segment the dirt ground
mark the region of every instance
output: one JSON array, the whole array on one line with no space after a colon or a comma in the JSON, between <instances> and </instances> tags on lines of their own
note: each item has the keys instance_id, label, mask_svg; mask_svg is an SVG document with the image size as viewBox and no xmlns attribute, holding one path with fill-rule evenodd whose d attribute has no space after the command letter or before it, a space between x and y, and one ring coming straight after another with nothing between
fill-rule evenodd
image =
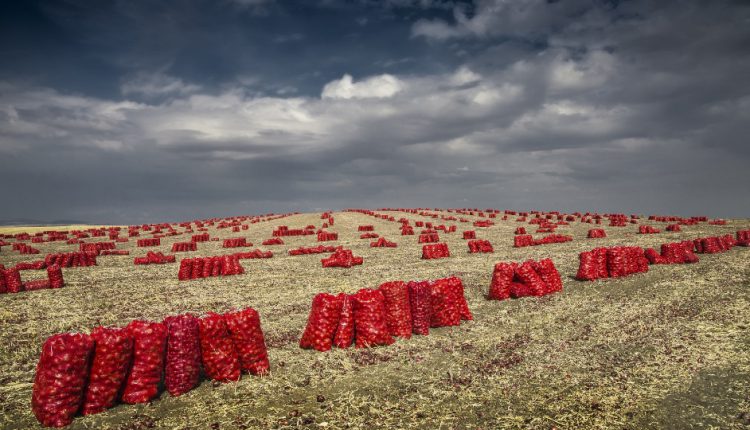
<instances>
[{"instance_id":1,"label":"dirt ground","mask_svg":"<svg viewBox=\"0 0 750 430\"><path fill-rule=\"evenodd\" d=\"M316 245L315 236L287 237L283 246L259 246L277 224L299 229L309 224L321 226L320 212L255 224L240 233L210 228L211 237L245 237L259 248L275 252L272 259L242 260L245 275L177 282L177 264L133 266L133 258L150 250L169 251L174 241L189 241L189 234L162 239L158 248L136 248L135 237L117 248L131 250L131 256L100 256L96 267L64 269L66 288L0 295L0 428L19 429L39 427L29 407L34 373L43 341L52 334L69 331L89 331L97 325L123 326L133 319L161 320L168 315L253 307L260 312L273 372L264 378L245 375L238 383L216 384L204 380L198 388L176 399L165 393L149 405L120 405L95 416L76 418L69 429L144 429L148 428L211 429L319 428L331 429L475 429L526 428L537 429L750 428L750 249L738 247L722 254L702 255L698 264L651 266L647 273L614 280L582 282L573 279L578 266L578 253L598 246L637 245L645 247L750 228L750 220L733 220L724 226L701 225L684 227L683 232L637 235L637 226L605 227L607 239L585 239L590 224L573 223L559 228L557 233L574 235L572 242L513 249L514 216L487 229L456 222L459 232L439 235L450 246L451 258L422 261L417 236L400 236L399 224L360 214L336 212L333 230L340 234L337 243L364 257L364 264L350 269L321 268L322 255L288 256L287 249ZM306 322L312 298L318 292L352 292L392 280L433 279L455 274L462 278L474 320L452 328L431 329L430 336L399 340L391 346L362 350L335 350L325 353L299 349L298 341ZM564 292L550 296L497 302L485 300L494 262L552 258L564 279ZM489 239L496 250L491 254L469 254L460 232L475 228L478 238ZM398 243L398 248L371 248L356 230L360 224L373 224L377 233ZM178 258L234 253L242 249L221 249L221 242L200 243L198 252L178 253ZM7 266L40 257L19 255L7 246L0 252L0 261ZM56 242L33 245L44 254L71 250L73 246ZM23 271L24 280L47 276L45 271ZM413 214L393 213L413 220L438 221ZM667 224L642 221L663 229Z\"/></svg>"}]
</instances>

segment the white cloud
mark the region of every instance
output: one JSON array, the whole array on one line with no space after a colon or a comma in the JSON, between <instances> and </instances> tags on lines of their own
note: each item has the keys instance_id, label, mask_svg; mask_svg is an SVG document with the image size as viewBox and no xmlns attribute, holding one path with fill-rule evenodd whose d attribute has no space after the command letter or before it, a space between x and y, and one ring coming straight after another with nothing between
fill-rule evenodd
<instances>
[{"instance_id":1,"label":"white cloud","mask_svg":"<svg viewBox=\"0 0 750 430\"><path fill-rule=\"evenodd\" d=\"M387 98L392 96L404 89L404 83L393 75L385 74L371 77L358 82L353 82L352 75L346 74L340 79L332 81L325 85L322 92L321 97L325 99L351 99L374 98Z\"/></svg>"},{"instance_id":2,"label":"white cloud","mask_svg":"<svg viewBox=\"0 0 750 430\"><path fill-rule=\"evenodd\" d=\"M462 66L451 76L450 80L452 84L459 85L463 85L479 81L482 77L478 74L474 72L466 66Z\"/></svg>"}]
</instances>

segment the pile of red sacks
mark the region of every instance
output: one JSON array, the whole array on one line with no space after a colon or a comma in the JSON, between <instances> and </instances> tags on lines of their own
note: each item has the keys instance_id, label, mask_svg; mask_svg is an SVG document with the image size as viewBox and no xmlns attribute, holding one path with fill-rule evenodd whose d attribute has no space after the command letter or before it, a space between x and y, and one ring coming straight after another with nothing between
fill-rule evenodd
<instances>
[{"instance_id":1,"label":"pile of red sacks","mask_svg":"<svg viewBox=\"0 0 750 430\"><path fill-rule=\"evenodd\" d=\"M503 262L497 263L494 267L491 283L489 288L488 299L493 300L504 300L510 298L517 298L529 296L542 296L561 291L563 287L561 278L552 260L548 258L539 261L529 260L523 263L509 263Z\"/></svg>"},{"instance_id":2,"label":"pile of red sacks","mask_svg":"<svg viewBox=\"0 0 750 430\"><path fill-rule=\"evenodd\" d=\"M469 248L469 253L492 253L494 252L493 248L491 244L488 240L471 240L467 243Z\"/></svg>"},{"instance_id":3,"label":"pile of red sacks","mask_svg":"<svg viewBox=\"0 0 750 430\"><path fill-rule=\"evenodd\" d=\"M694 252L694 245L692 241L688 240L683 242L666 243L661 245L661 253L657 253L655 249L651 248L645 250L645 255L650 264L672 264L697 263L699 260L697 256Z\"/></svg>"},{"instance_id":4,"label":"pile of red sacks","mask_svg":"<svg viewBox=\"0 0 750 430\"><path fill-rule=\"evenodd\" d=\"M97 327L90 334L68 333L53 335L45 341L36 369L32 397L32 412L43 426L62 427L70 424L76 414L89 415L105 411L119 402L130 404L147 403L157 398L162 386L173 396L180 396L198 386L203 369L208 378L220 381L238 380L242 371L257 375L268 373L270 367L266 347L258 313L250 307L241 311L231 312L222 315L211 313L200 319L190 314L168 317L162 323L134 320L124 328Z\"/></svg>"},{"instance_id":5,"label":"pile of red sacks","mask_svg":"<svg viewBox=\"0 0 750 430\"><path fill-rule=\"evenodd\" d=\"M13 243L12 248L13 250L18 251L19 251L20 254L24 255L39 254L40 252L41 251L28 245L24 243Z\"/></svg>"},{"instance_id":6,"label":"pile of red sacks","mask_svg":"<svg viewBox=\"0 0 750 430\"><path fill-rule=\"evenodd\" d=\"M190 242L177 242L172 244L171 252L186 252L197 251L197 242L192 241Z\"/></svg>"},{"instance_id":7,"label":"pile of red sacks","mask_svg":"<svg viewBox=\"0 0 750 430\"><path fill-rule=\"evenodd\" d=\"M86 253L92 253L100 256L101 251L106 250L115 250L116 246L115 242L97 242L93 243L79 243L79 251Z\"/></svg>"},{"instance_id":8,"label":"pile of red sacks","mask_svg":"<svg viewBox=\"0 0 750 430\"><path fill-rule=\"evenodd\" d=\"M401 227L401 235L414 235L414 232L413 227L405 225Z\"/></svg>"},{"instance_id":9,"label":"pile of red sacks","mask_svg":"<svg viewBox=\"0 0 750 430\"><path fill-rule=\"evenodd\" d=\"M361 235L360 234L360 239L371 239L378 238L379 236L379 234L372 232L368 232L370 233L365 233Z\"/></svg>"},{"instance_id":10,"label":"pile of red sacks","mask_svg":"<svg viewBox=\"0 0 750 430\"><path fill-rule=\"evenodd\" d=\"M274 254L270 251L262 251L258 249L251 251L231 254L239 259L259 259L272 258Z\"/></svg>"},{"instance_id":11,"label":"pile of red sacks","mask_svg":"<svg viewBox=\"0 0 750 430\"><path fill-rule=\"evenodd\" d=\"M638 234L653 234L660 233L660 230L648 225L640 225L639 227Z\"/></svg>"},{"instance_id":12,"label":"pile of red sacks","mask_svg":"<svg viewBox=\"0 0 750 430\"><path fill-rule=\"evenodd\" d=\"M301 247L294 249L290 249L288 252L290 256L301 255L316 254L334 252L341 247L328 246L320 245L315 247Z\"/></svg>"},{"instance_id":13,"label":"pile of red sacks","mask_svg":"<svg viewBox=\"0 0 750 430\"><path fill-rule=\"evenodd\" d=\"M463 239L476 239L476 232L472 230L468 230L463 232Z\"/></svg>"},{"instance_id":14,"label":"pile of red sacks","mask_svg":"<svg viewBox=\"0 0 750 430\"><path fill-rule=\"evenodd\" d=\"M191 236L191 242L206 242L210 240L210 235L207 233L202 233L204 234L199 234Z\"/></svg>"},{"instance_id":15,"label":"pile of red sacks","mask_svg":"<svg viewBox=\"0 0 750 430\"><path fill-rule=\"evenodd\" d=\"M118 256L129 255L129 251L127 250L107 249L109 250L102 250L100 251L100 255L104 256L108 256L113 255Z\"/></svg>"},{"instance_id":16,"label":"pile of red sacks","mask_svg":"<svg viewBox=\"0 0 750 430\"><path fill-rule=\"evenodd\" d=\"M410 338L412 334L428 335L430 327L458 326L462 320L469 320L473 319L464 295L464 289L460 278L450 277L433 281L409 282L397 281L384 283L377 289L361 289L355 294L348 295L344 293L336 295L321 293L314 297L308 322L300 340L300 348L327 351L333 347L348 348L354 344L357 349L381 345L391 345L394 341L394 337Z\"/></svg>"},{"instance_id":17,"label":"pile of red sacks","mask_svg":"<svg viewBox=\"0 0 750 430\"><path fill-rule=\"evenodd\" d=\"M73 252L69 253L65 253L49 254L45 256L45 266L57 265L65 268L72 267L85 267L97 265L96 255L91 253L77 252Z\"/></svg>"},{"instance_id":18,"label":"pile of red sacks","mask_svg":"<svg viewBox=\"0 0 750 430\"><path fill-rule=\"evenodd\" d=\"M527 233L525 227L517 227L514 233L516 235L526 235Z\"/></svg>"},{"instance_id":19,"label":"pile of red sacks","mask_svg":"<svg viewBox=\"0 0 750 430\"><path fill-rule=\"evenodd\" d=\"M355 265L363 265L363 258L354 256L352 250L349 250L341 248L337 248L332 255L321 260L323 268L338 267L349 268Z\"/></svg>"},{"instance_id":20,"label":"pile of red sacks","mask_svg":"<svg viewBox=\"0 0 750 430\"><path fill-rule=\"evenodd\" d=\"M435 243L440 241L440 239L438 233L422 233L424 234L420 234L418 239L418 243Z\"/></svg>"},{"instance_id":21,"label":"pile of red sacks","mask_svg":"<svg viewBox=\"0 0 750 430\"><path fill-rule=\"evenodd\" d=\"M673 232L679 232L681 231L681 227L680 224L671 224L666 227L666 231Z\"/></svg>"},{"instance_id":22,"label":"pile of red sacks","mask_svg":"<svg viewBox=\"0 0 750 430\"><path fill-rule=\"evenodd\" d=\"M478 227L489 227L495 224L491 221L489 220L485 220L487 221L477 221L473 222L473 226Z\"/></svg>"},{"instance_id":23,"label":"pile of red sacks","mask_svg":"<svg viewBox=\"0 0 750 430\"><path fill-rule=\"evenodd\" d=\"M0 263L0 294L11 293L18 293L24 291L31 291L43 289L54 289L64 287L64 281L62 271L60 266L54 265L47 267L47 279L32 280L24 282L22 281L20 271L16 268L6 269Z\"/></svg>"},{"instance_id":24,"label":"pile of red sacks","mask_svg":"<svg viewBox=\"0 0 750 430\"><path fill-rule=\"evenodd\" d=\"M137 246L140 247L148 247L159 246L160 244L160 238L146 238L144 239L138 239L137 242Z\"/></svg>"},{"instance_id":25,"label":"pile of red sacks","mask_svg":"<svg viewBox=\"0 0 750 430\"><path fill-rule=\"evenodd\" d=\"M606 233L604 229L590 229L587 234L587 238L605 238L607 237Z\"/></svg>"},{"instance_id":26,"label":"pile of red sacks","mask_svg":"<svg viewBox=\"0 0 750 430\"><path fill-rule=\"evenodd\" d=\"M736 245L736 239L730 234L726 235L694 239L693 241L695 249L695 252L705 254L721 253L729 250Z\"/></svg>"},{"instance_id":27,"label":"pile of red sacks","mask_svg":"<svg viewBox=\"0 0 750 430\"><path fill-rule=\"evenodd\" d=\"M359 226L358 227L358 231L361 232L374 231L374 226L372 225L361 225Z\"/></svg>"},{"instance_id":28,"label":"pile of red sacks","mask_svg":"<svg viewBox=\"0 0 750 430\"><path fill-rule=\"evenodd\" d=\"M637 247L616 246L608 248L596 248L591 251L583 252L579 254L579 267L576 278L580 280L593 280L605 278L611 278L627 276L633 274L647 272L649 263L643 248Z\"/></svg>"},{"instance_id":29,"label":"pile of red sacks","mask_svg":"<svg viewBox=\"0 0 750 430\"><path fill-rule=\"evenodd\" d=\"M389 241L383 237L381 237L376 241L374 241L370 243L370 247L386 247L393 248L397 247L397 243Z\"/></svg>"},{"instance_id":30,"label":"pile of red sacks","mask_svg":"<svg viewBox=\"0 0 750 430\"><path fill-rule=\"evenodd\" d=\"M135 265L163 264L169 263L173 263L177 260L174 255L165 255L161 252L153 252L149 251L145 256L141 257L137 257L133 260Z\"/></svg>"},{"instance_id":31,"label":"pile of red sacks","mask_svg":"<svg viewBox=\"0 0 750 430\"><path fill-rule=\"evenodd\" d=\"M293 236L301 236L310 235L314 234L314 226L308 226L308 228L302 229L289 229L288 226L279 226L278 228L272 231L272 237Z\"/></svg>"},{"instance_id":32,"label":"pile of red sacks","mask_svg":"<svg viewBox=\"0 0 750 430\"><path fill-rule=\"evenodd\" d=\"M247 242L247 238L241 237L239 238L231 238L223 240L223 248L227 248L248 247L252 247L253 243Z\"/></svg>"},{"instance_id":33,"label":"pile of red sacks","mask_svg":"<svg viewBox=\"0 0 750 430\"><path fill-rule=\"evenodd\" d=\"M573 240L572 236L567 235L553 234L548 235L543 237L539 239L534 239L531 235L525 234L527 235L518 235L514 236L514 247L521 247L542 245L546 244L561 243L568 242Z\"/></svg>"},{"instance_id":34,"label":"pile of red sacks","mask_svg":"<svg viewBox=\"0 0 750 430\"><path fill-rule=\"evenodd\" d=\"M189 258L181 260L178 276L178 280L186 280L195 279L218 276L237 275L245 273L243 268L240 264L238 255L228 255L209 257L205 257Z\"/></svg>"},{"instance_id":35,"label":"pile of red sacks","mask_svg":"<svg viewBox=\"0 0 750 430\"><path fill-rule=\"evenodd\" d=\"M333 241L338 240L338 233L334 232L321 231L317 233L317 240L318 242L327 241Z\"/></svg>"},{"instance_id":36,"label":"pile of red sacks","mask_svg":"<svg viewBox=\"0 0 750 430\"><path fill-rule=\"evenodd\" d=\"M262 245L266 246L273 245L284 245L284 241L280 238L282 237L275 237L273 238L262 241Z\"/></svg>"},{"instance_id":37,"label":"pile of red sacks","mask_svg":"<svg viewBox=\"0 0 750 430\"><path fill-rule=\"evenodd\" d=\"M423 245L422 252L422 259L437 259L441 258L450 257L450 254L448 246L446 243L435 243L437 244Z\"/></svg>"}]
</instances>

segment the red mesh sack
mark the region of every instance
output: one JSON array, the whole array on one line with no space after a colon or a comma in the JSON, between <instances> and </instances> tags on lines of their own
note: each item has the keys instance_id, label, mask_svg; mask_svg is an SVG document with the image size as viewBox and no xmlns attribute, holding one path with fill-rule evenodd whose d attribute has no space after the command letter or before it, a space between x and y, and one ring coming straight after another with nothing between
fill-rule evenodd
<instances>
[{"instance_id":1,"label":"red mesh sack","mask_svg":"<svg viewBox=\"0 0 750 430\"><path fill-rule=\"evenodd\" d=\"M64 281L61 267L57 265L53 265L48 267L47 266L47 271L50 288L60 288L64 287Z\"/></svg>"},{"instance_id":2,"label":"red mesh sack","mask_svg":"<svg viewBox=\"0 0 750 430\"><path fill-rule=\"evenodd\" d=\"M114 406L118 395L126 379L133 352L133 340L126 328L113 328L97 327L92 331L91 336L95 343L88 384L83 405L82 414L87 415L99 413Z\"/></svg>"},{"instance_id":3,"label":"red mesh sack","mask_svg":"<svg viewBox=\"0 0 750 430\"><path fill-rule=\"evenodd\" d=\"M71 423L82 404L88 374L89 360L95 344L89 335L65 333L51 336L44 343L39 361L37 365L32 394L32 412L41 424L48 427L63 427Z\"/></svg>"},{"instance_id":4,"label":"red mesh sack","mask_svg":"<svg viewBox=\"0 0 750 430\"><path fill-rule=\"evenodd\" d=\"M385 304L385 299L382 292L378 290L366 289L362 289L352 296L353 304L355 327L355 347L360 348L381 345L389 345L395 341L390 334L388 328Z\"/></svg>"},{"instance_id":5,"label":"red mesh sack","mask_svg":"<svg viewBox=\"0 0 750 430\"><path fill-rule=\"evenodd\" d=\"M530 286L526 284L518 282L512 282L510 288L510 293L512 298L520 298L529 296L533 295Z\"/></svg>"},{"instance_id":6,"label":"red mesh sack","mask_svg":"<svg viewBox=\"0 0 750 430\"><path fill-rule=\"evenodd\" d=\"M384 283L378 288L382 292L385 299L386 317L389 332L392 336L396 336L408 339L411 337L412 329L412 319L409 298L409 293L408 288L403 281L394 281Z\"/></svg>"},{"instance_id":7,"label":"red mesh sack","mask_svg":"<svg viewBox=\"0 0 750 430\"><path fill-rule=\"evenodd\" d=\"M190 314L166 317L164 321L168 331L168 337L166 353L165 382L165 389L173 396L179 396L191 390L198 385L201 372L201 356L198 318Z\"/></svg>"},{"instance_id":8,"label":"red mesh sack","mask_svg":"<svg viewBox=\"0 0 750 430\"><path fill-rule=\"evenodd\" d=\"M5 268L1 263L0 266L0 294L7 293L7 287L5 273Z\"/></svg>"},{"instance_id":9,"label":"red mesh sack","mask_svg":"<svg viewBox=\"0 0 750 430\"><path fill-rule=\"evenodd\" d=\"M515 269L513 265L503 262L495 264L489 291L488 298L494 300L504 300L511 297L510 290L511 284L513 280Z\"/></svg>"},{"instance_id":10,"label":"red mesh sack","mask_svg":"<svg viewBox=\"0 0 750 430\"><path fill-rule=\"evenodd\" d=\"M10 268L5 271L5 275L6 289L7 293L17 293L23 291L23 283L21 278L20 271L14 268Z\"/></svg>"},{"instance_id":11,"label":"red mesh sack","mask_svg":"<svg viewBox=\"0 0 750 430\"><path fill-rule=\"evenodd\" d=\"M607 248L601 247L599 248L595 248L592 252L595 257L595 269L598 274L598 278L609 278L609 272L607 263L608 257L608 253Z\"/></svg>"},{"instance_id":12,"label":"red mesh sack","mask_svg":"<svg viewBox=\"0 0 750 430\"><path fill-rule=\"evenodd\" d=\"M521 282L527 285L534 296L541 296L545 294L547 290L546 284L535 270L531 262L529 261L523 263L516 268L515 275Z\"/></svg>"},{"instance_id":13,"label":"red mesh sack","mask_svg":"<svg viewBox=\"0 0 750 430\"><path fill-rule=\"evenodd\" d=\"M428 281L423 281L419 282L411 281L406 285L409 291L409 297L412 320L412 333L420 335L428 335L431 319L431 287Z\"/></svg>"},{"instance_id":14,"label":"red mesh sack","mask_svg":"<svg viewBox=\"0 0 750 430\"><path fill-rule=\"evenodd\" d=\"M167 333L166 328L162 323L135 320L128 325L127 329L134 342L132 363L121 398L122 402L130 404L144 403L153 399L158 395L159 387L163 373Z\"/></svg>"},{"instance_id":15,"label":"red mesh sack","mask_svg":"<svg viewBox=\"0 0 750 430\"><path fill-rule=\"evenodd\" d=\"M551 259L547 258L539 261L537 271L547 286L547 292L549 293L562 291L563 287L562 281L559 273Z\"/></svg>"},{"instance_id":16,"label":"red mesh sack","mask_svg":"<svg viewBox=\"0 0 750 430\"><path fill-rule=\"evenodd\" d=\"M240 360L241 369L255 375L260 375L268 373L270 366L268 355L260 320L259 313L250 307L240 311L232 312L225 314L226 322Z\"/></svg>"},{"instance_id":17,"label":"red mesh sack","mask_svg":"<svg viewBox=\"0 0 750 430\"><path fill-rule=\"evenodd\" d=\"M465 298L464 289L461 279L455 276L450 277L439 280L448 284L448 290L450 294L456 302L460 313L461 320L473 320L473 316L470 311L468 304Z\"/></svg>"},{"instance_id":18,"label":"red mesh sack","mask_svg":"<svg viewBox=\"0 0 750 430\"><path fill-rule=\"evenodd\" d=\"M431 306L432 310L430 327L456 326L460 325L461 317L460 305L457 301L449 284L440 280L431 283Z\"/></svg>"},{"instance_id":19,"label":"red mesh sack","mask_svg":"<svg viewBox=\"0 0 750 430\"><path fill-rule=\"evenodd\" d=\"M306 349L314 349L320 351L327 351L331 349L333 343L333 339L339 324L341 311L342 301L339 297L326 293L319 293L313 298L311 310L305 330L300 340L300 347Z\"/></svg>"},{"instance_id":20,"label":"red mesh sack","mask_svg":"<svg viewBox=\"0 0 750 430\"><path fill-rule=\"evenodd\" d=\"M333 343L337 348L347 348L351 346L354 340L354 324L353 302L350 296L344 293L340 293L339 296L342 304L339 322L334 336Z\"/></svg>"},{"instance_id":21,"label":"red mesh sack","mask_svg":"<svg viewBox=\"0 0 750 430\"><path fill-rule=\"evenodd\" d=\"M223 382L232 381L236 381L240 379L240 366L238 354L227 327L226 321L223 315L210 312L204 318L199 319L199 334L202 357L202 363L207 375L210 379Z\"/></svg>"}]
</instances>

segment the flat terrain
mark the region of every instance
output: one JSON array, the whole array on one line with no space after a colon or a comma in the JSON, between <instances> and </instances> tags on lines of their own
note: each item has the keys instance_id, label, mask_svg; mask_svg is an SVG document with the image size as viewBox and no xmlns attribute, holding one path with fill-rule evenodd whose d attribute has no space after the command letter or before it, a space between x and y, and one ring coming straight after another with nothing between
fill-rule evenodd
<instances>
[{"instance_id":1,"label":"flat terrain","mask_svg":"<svg viewBox=\"0 0 750 430\"><path fill-rule=\"evenodd\" d=\"M76 418L69 429L223 428L372 428L477 429L514 428L550 429L607 428L750 428L750 249L737 247L723 254L701 255L698 264L651 266L648 273L615 280L580 282L573 279L578 266L578 253L599 246L623 245L656 246L662 243L728 233L750 228L750 220L732 220L725 226L700 225L683 227L683 232L637 235L637 226L606 227L607 239L585 239L590 224L572 223L556 232L574 235L574 242L513 249L513 229L526 223L498 220L491 228L473 228L469 223L444 222L458 225L457 233L439 235L454 256L438 260L422 261L417 236L399 236L399 224L356 213L334 213L338 242L364 258L364 264L350 269L322 269L319 255L287 256L287 249L316 245L315 236L285 237L285 246L259 246L277 224L297 228L322 223L319 212L259 223L240 233L210 228L211 237L246 237L259 248L273 250L273 259L242 261L245 275L177 282L177 264L133 266L133 258L152 250L169 251L174 241L189 241L190 234L164 238L159 248L136 248L135 237L117 247L131 250L131 256L99 256L97 267L64 269L66 288L0 295L0 428L38 428L30 407L34 371L44 339L57 332L88 331L99 324L120 326L139 318L157 320L182 312L204 313L251 306L260 312L273 370L267 378L245 375L238 383L214 384L205 379L198 388L176 399L165 393L150 405L121 405L96 416ZM353 292L391 280L432 279L453 274L462 277L474 320L452 328L433 329L428 337L415 336L386 347L318 352L299 349L298 344L315 293ZM494 262L552 257L564 280L564 292L550 296L497 302L485 300ZM3 246L0 262L8 266L53 252L70 251L74 246L56 243L34 244L43 254L22 256ZM377 233L399 244L397 249L371 248L356 229L360 224L373 224ZM478 238L489 239L495 247L494 254L468 254L462 230L476 229ZM221 249L221 242L200 243L198 252L176 254L179 258L233 253L244 249ZM442 222L417 215L394 213L395 218ZM24 271L24 280L47 276L45 271ZM641 221L663 229L667 224Z\"/></svg>"}]
</instances>

